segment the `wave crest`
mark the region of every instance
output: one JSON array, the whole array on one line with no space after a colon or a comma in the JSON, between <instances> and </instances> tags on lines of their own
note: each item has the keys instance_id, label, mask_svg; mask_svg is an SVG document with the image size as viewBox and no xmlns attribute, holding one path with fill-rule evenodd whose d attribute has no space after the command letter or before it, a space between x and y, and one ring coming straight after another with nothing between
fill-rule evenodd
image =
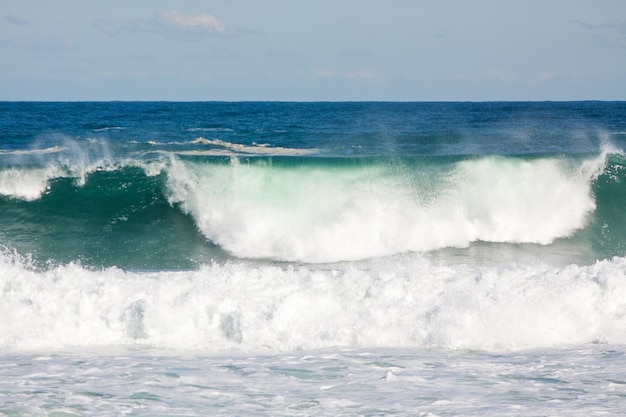
<instances>
[{"instance_id":1,"label":"wave crest","mask_svg":"<svg viewBox=\"0 0 626 417\"><path fill-rule=\"evenodd\" d=\"M168 171L169 200L193 216L199 228L207 238L239 257L264 258L287 261L326 262L362 259L413 251L428 251L448 247L465 247L475 241L548 244L559 238L568 236L584 226L595 206L590 184L602 169L582 170L580 163L551 158L529 160L499 157L486 157L437 165L369 163L351 163L323 166L310 163L291 165L272 164L265 160L212 164L174 159ZM601 156L583 163L603 167L606 157Z\"/></svg>"}]
</instances>

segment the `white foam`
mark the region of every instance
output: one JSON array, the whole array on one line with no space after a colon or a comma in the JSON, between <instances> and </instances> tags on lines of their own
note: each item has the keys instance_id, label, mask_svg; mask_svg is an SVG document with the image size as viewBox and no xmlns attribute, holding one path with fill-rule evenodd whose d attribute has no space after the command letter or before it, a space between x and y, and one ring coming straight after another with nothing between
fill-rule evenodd
<instances>
[{"instance_id":1,"label":"white foam","mask_svg":"<svg viewBox=\"0 0 626 417\"><path fill-rule=\"evenodd\" d=\"M462 216L457 223L464 226L468 242L475 241L529 243L549 244L557 238L567 236L576 230L584 226L587 215L595 209L595 203L591 194L590 183L599 173L598 167L603 167L604 159L589 161L584 165L593 165L594 169L588 172L563 166L563 162L553 159L531 161L491 158L460 163L452 177L458 188L450 193L448 201L441 205L443 210L453 208Z\"/></svg>"},{"instance_id":2,"label":"white foam","mask_svg":"<svg viewBox=\"0 0 626 417\"><path fill-rule=\"evenodd\" d=\"M163 159L151 161L143 161L131 159L122 160L113 163L105 159L97 160L92 160L84 154L82 157L68 158L63 161L53 161L44 166L23 166L0 169L0 195L30 201L39 199L49 188L50 180L57 178L73 178L77 186L84 186L90 174L97 171L113 171L125 167L137 167L142 169L147 176L157 176L168 166L168 160Z\"/></svg>"},{"instance_id":3,"label":"white foam","mask_svg":"<svg viewBox=\"0 0 626 417\"><path fill-rule=\"evenodd\" d=\"M0 170L0 195L11 197L28 201L32 201L40 198L47 189L49 180L64 174L62 169L56 166L50 166L42 168L11 168Z\"/></svg>"},{"instance_id":4,"label":"white foam","mask_svg":"<svg viewBox=\"0 0 626 417\"><path fill-rule=\"evenodd\" d=\"M196 127L194 128L187 128L186 130L190 132L208 131L213 132L232 132L235 130L231 128L221 127Z\"/></svg>"},{"instance_id":5,"label":"white foam","mask_svg":"<svg viewBox=\"0 0 626 417\"><path fill-rule=\"evenodd\" d=\"M476 241L547 244L558 238L567 236L584 226L595 205L591 192L591 182L605 164L602 156L580 166L570 165L557 159L525 160L493 157L459 162L449 171L441 171L427 179L424 172L412 173L384 165L356 166L351 168L273 167L269 164L242 164L235 158L230 165L211 165L173 160L167 175L171 203L177 203L194 217L200 230L207 238L240 257L267 258L290 261L325 262L362 259L412 251L427 251L447 247L465 247Z\"/></svg>"},{"instance_id":6,"label":"white foam","mask_svg":"<svg viewBox=\"0 0 626 417\"><path fill-rule=\"evenodd\" d=\"M319 149L315 148L294 148L278 147L267 144L261 144L253 143L249 145L234 143L218 139L208 139L200 137L190 141L184 141L164 142L148 141L147 143L151 145L168 145L179 146L200 145L208 145L208 148L192 149L186 149L174 152L178 155L215 156L297 156L310 155L319 153ZM170 155L172 151L168 150L160 152Z\"/></svg>"},{"instance_id":7,"label":"white foam","mask_svg":"<svg viewBox=\"0 0 626 417\"><path fill-rule=\"evenodd\" d=\"M218 139L207 139L200 137L188 143L195 144L209 145L215 147L214 149L202 150L190 150L177 152L178 154L191 155L271 155L275 156L282 155L288 155L292 156L303 155L311 155L319 152L319 149L308 149L294 148L276 147L265 144L259 144L245 145L226 141Z\"/></svg>"},{"instance_id":8,"label":"white foam","mask_svg":"<svg viewBox=\"0 0 626 417\"><path fill-rule=\"evenodd\" d=\"M341 269L318 269L307 267L284 267L244 263L207 266L197 271L136 273L113 268L95 272L72 264L41 272L32 271L21 261L4 254L0 259L0 349L40 349L95 346L144 345L167 349L220 351L234 349L284 351L340 346L371 346L468 349L519 349L599 342L626 344L626 259L620 258L591 265L554 268L538 265L511 265L503 267L476 267L435 264L419 256L396 257Z\"/></svg>"},{"instance_id":9,"label":"white foam","mask_svg":"<svg viewBox=\"0 0 626 417\"><path fill-rule=\"evenodd\" d=\"M25 149L21 149L8 151L4 151L0 150L0 155L42 155L58 153L67 149L60 146L52 146L47 148Z\"/></svg>"},{"instance_id":10,"label":"white foam","mask_svg":"<svg viewBox=\"0 0 626 417\"><path fill-rule=\"evenodd\" d=\"M126 128L119 126L109 126L111 127L107 127L99 128L94 130L95 132L99 132L113 130L123 130Z\"/></svg>"}]
</instances>

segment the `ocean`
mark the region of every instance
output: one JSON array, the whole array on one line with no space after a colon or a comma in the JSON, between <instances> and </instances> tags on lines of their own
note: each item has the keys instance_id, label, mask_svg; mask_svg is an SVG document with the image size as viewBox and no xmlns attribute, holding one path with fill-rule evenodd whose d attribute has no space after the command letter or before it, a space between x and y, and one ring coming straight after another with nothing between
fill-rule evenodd
<instances>
[{"instance_id":1,"label":"ocean","mask_svg":"<svg viewBox=\"0 0 626 417\"><path fill-rule=\"evenodd\" d=\"M8 416L460 416L615 416L626 411L626 102L444 102L422 103L362 102L0 102L0 414Z\"/></svg>"}]
</instances>

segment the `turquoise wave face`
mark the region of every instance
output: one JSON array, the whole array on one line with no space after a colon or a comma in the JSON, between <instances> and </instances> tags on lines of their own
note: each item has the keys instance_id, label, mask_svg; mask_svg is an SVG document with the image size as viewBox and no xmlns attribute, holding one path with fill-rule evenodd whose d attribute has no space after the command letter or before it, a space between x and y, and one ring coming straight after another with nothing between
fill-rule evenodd
<instances>
[{"instance_id":1,"label":"turquoise wave face","mask_svg":"<svg viewBox=\"0 0 626 417\"><path fill-rule=\"evenodd\" d=\"M597 202L597 207L590 222L589 231L585 234L592 235L594 251L604 257L619 256L626 254L626 218L625 214L626 206L626 158L622 155L612 155L608 158L605 168L593 184L593 194Z\"/></svg>"},{"instance_id":2,"label":"turquoise wave face","mask_svg":"<svg viewBox=\"0 0 626 417\"><path fill-rule=\"evenodd\" d=\"M219 255L219 251L199 234L191 219L169 204L163 193L163 175L149 176L140 168L118 167L89 173L84 184L77 183L79 179L70 177L49 178L44 192L37 198L31 201L13 197L0 197L0 222L4 227L0 234L0 241L25 254L30 254L40 262L66 263L76 261L89 266L115 266L134 269L182 269L194 267L199 262L206 262Z\"/></svg>"},{"instance_id":3,"label":"turquoise wave face","mask_svg":"<svg viewBox=\"0 0 626 417\"><path fill-rule=\"evenodd\" d=\"M542 258L563 257L570 263L626 254L626 224L622 215L626 202L624 156L605 152L598 155L577 156L478 157L324 158L290 156L259 157L169 156L148 162L138 160L83 169L63 167L14 167L0 171L0 240L5 246L33 256L39 264L76 262L95 267L116 266L129 269L188 269L215 260L251 258L291 262L318 263L361 260L410 252L426 252L440 256L496 258L511 252L513 260L523 252Z\"/></svg>"}]
</instances>

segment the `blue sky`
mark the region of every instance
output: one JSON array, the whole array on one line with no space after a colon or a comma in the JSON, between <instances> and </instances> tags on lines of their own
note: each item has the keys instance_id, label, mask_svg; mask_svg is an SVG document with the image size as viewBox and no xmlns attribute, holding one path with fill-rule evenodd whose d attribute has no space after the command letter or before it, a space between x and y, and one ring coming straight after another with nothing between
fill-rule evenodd
<instances>
[{"instance_id":1,"label":"blue sky","mask_svg":"<svg viewBox=\"0 0 626 417\"><path fill-rule=\"evenodd\" d=\"M455 0L307 0L176 0L2 0L0 11L0 100L398 100L402 101L457 100L626 100L626 1L622 0Z\"/></svg>"}]
</instances>

